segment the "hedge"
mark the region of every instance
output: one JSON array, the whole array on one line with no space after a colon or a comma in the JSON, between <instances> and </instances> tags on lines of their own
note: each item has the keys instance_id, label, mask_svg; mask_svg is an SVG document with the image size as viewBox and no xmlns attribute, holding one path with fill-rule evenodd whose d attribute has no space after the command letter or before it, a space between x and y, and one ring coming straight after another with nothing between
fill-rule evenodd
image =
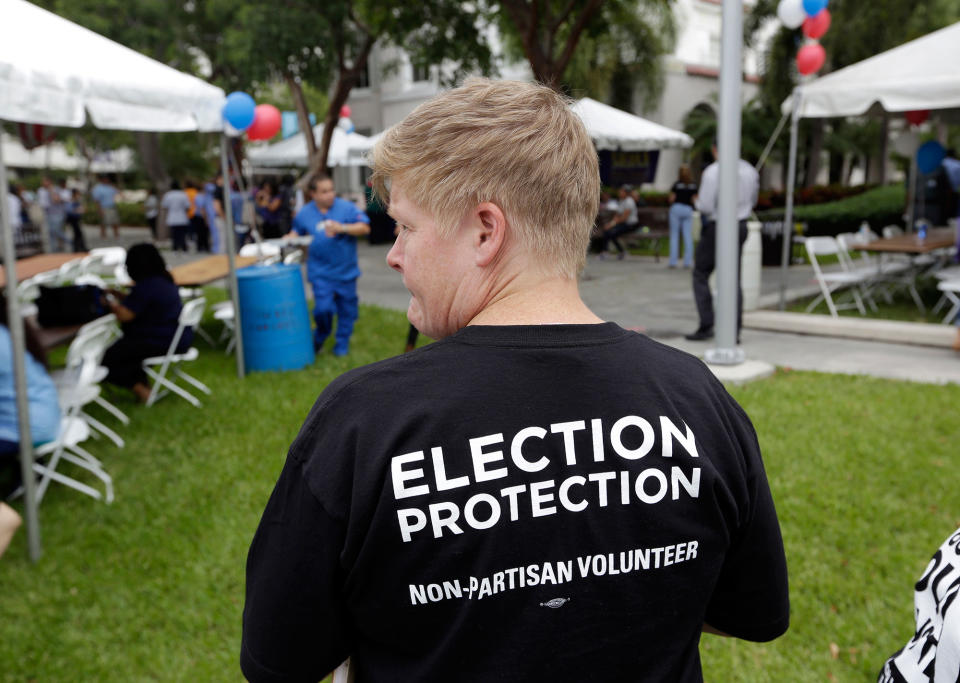
<instances>
[{"instance_id":1,"label":"hedge","mask_svg":"<svg viewBox=\"0 0 960 683\"><path fill-rule=\"evenodd\" d=\"M872 189L857 195L836 201L822 204L796 206L794 212L794 221L807 223L807 236L828 235L834 236L843 232L856 232L862 221L866 220L874 231L879 233L883 227L892 224L902 225L906 202L906 189L901 185L889 185ZM782 221L785 213L781 208L757 212L760 221Z\"/></svg>"},{"instance_id":2,"label":"hedge","mask_svg":"<svg viewBox=\"0 0 960 683\"><path fill-rule=\"evenodd\" d=\"M117 204L117 209L121 225L130 226L147 226L143 203L123 203L121 202ZM95 225L99 225L100 221L100 217L97 205L93 203L89 203L86 207L82 220L84 224Z\"/></svg>"}]
</instances>

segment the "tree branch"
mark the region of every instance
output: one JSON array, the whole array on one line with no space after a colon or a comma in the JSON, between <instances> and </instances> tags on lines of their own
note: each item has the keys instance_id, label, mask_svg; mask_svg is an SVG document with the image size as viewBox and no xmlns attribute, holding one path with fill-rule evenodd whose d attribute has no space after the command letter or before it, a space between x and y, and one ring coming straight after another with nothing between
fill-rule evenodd
<instances>
[{"instance_id":1,"label":"tree branch","mask_svg":"<svg viewBox=\"0 0 960 683\"><path fill-rule=\"evenodd\" d=\"M554 22L553 21L549 28L551 41L560 27L565 23L572 12L577 1L578 0L569 0L568 4Z\"/></svg>"},{"instance_id":2,"label":"tree branch","mask_svg":"<svg viewBox=\"0 0 960 683\"><path fill-rule=\"evenodd\" d=\"M603 0L588 0L587 5L577 18L576 22L572 28L563 52L558 60L554 64L557 79L564 72L572 57L581 35L587 24L600 7Z\"/></svg>"}]
</instances>

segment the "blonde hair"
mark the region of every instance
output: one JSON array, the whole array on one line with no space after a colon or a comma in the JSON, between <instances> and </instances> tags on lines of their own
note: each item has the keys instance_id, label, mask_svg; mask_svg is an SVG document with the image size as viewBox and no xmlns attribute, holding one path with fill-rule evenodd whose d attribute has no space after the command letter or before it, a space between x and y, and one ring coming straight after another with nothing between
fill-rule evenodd
<instances>
[{"instance_id":1,"label":"blonde hair","mask_svg":"<svg viewBox=\"0 0 960 683\"><path fill-rule=\"evenodd\" d=\"M434 216L440 236L450 235L466 212L481 202L491 201L504 211L515 239L542 262L563 277L575 278L584 265L590 232L597 214L600 189L598 155L579 117L571 111L567 98L540 84L472 78L458 88L446 92L420 105L407 117L384 134L371 153L373 190L385 204L389 202L389 183L401 183L405 197Z\"/></svg>"},{"instance_id":2,"label":"blonde hair","mask_svg":"<svg viewBox=\"0 0 960 683\"><path fill-rule=\"evenodd\" d=\"M685 183L693 183L692 173L689 164L681 164L678 171L678 181Z\"/></svg>"}]
</instances>

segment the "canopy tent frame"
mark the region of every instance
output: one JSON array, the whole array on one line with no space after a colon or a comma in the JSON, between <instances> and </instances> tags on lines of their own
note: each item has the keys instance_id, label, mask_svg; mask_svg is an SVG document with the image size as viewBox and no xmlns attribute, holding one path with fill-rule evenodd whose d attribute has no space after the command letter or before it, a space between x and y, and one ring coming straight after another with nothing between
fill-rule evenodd
<instances>
[{"instance_id":1,"label":"canopy tent frame","mask_svg":"<svg viewBox=\"0 0 960 683\"><path fill-rule=\"evenodd\" d=\"M955 66L960 59L960 21L953 24L796 87L780 109L791 114L790 145L785 213L782 232L783 248L781 257L780 310L785 310L787 273L793 229L798 127L800 118L818 118L867 115L879 108L883 113L901 113L914 110L950 110L960 108L960 73ZM916 173L916 157L914 153L911 165L911 192ZM908 216L912 224L913 210L911 198Z\"/></svg>"},{"instance_id":2,"label":"canopy tent frame","mask_svg":"<svg viewBox=\"0 0 960 683\"><path fill-rule=\"evenodd\" d=\"M226 155L226 135L220 114L225 98L223 90L132 50L24 0L5 0L5 20L0 28L0 75L0 126L5 121L77 128L88 119L98 128L163 132L202 131L220 133L230 288L239 330L241 325L235 265L235 237L230 204L230 178ZM6 281L8 328L10 332L20 440L20 462L23 481L29 556L34 563L41 557L41 548L25 368L25 332L17 294L16 256L9 212L7 170L0 152L0 186L4 197L0 204L0 230ZM65 63L49 45L35 39L37 35L74 47L77 58ZM244 377L242 338L238 333L237 376ZM127 82L117 73L120 63L137 77ZM21 30L28 24L32 31Z\"/></svg>"}]
</instances>

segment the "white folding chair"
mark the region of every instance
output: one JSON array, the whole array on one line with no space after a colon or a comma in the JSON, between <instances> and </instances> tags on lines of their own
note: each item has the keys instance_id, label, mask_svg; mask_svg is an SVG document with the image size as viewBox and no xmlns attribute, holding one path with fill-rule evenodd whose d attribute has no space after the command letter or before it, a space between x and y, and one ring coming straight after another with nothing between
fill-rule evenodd
<instances>
[{"instance_id":1,"label":"white folding chair","mask_svg":"<svg viewBox=\"0 0 960 683\"><path fill-rule=\"evenodd\" d=\"M960 310L960 279L943 280L938 283L937 287L942 293L951 306L944 318L942 322L946 324L953 322Z\"/></svg>"},{"instance_id":2,"label":"white folding chair","mask_svg":"<svg viewBox=\"0 0 960 683\"><path fill-rule=\"evenodd\" d=\"M213 315L215 319L221 321L223 325L223 330L218 341L228 340L226 349L226 353L229 354L233 351L236 343L236 338L235 313L232 301L228 300L219 303L214 306L214 311Z\"/></svg>"},{"instance_id":3,"label":"white folding chair","mask_svg":"<svg viewBox=\"0 0 960 683\"><path fill-rule=\"evenodd\" d=\"M266 242L259 241L242 246L239 252L239 256L244 257L256 257L261 264L268 265L280 262L281 258L281 250L279 246Z\"/></svg>"},{"instance_id":4,"label":"white folding chair","mask_svg":"<svg viewBox=\"0 0 960 683\"><path fill-rule=\"evenodd\" d=\"M51 373L58 390L63 411L66 416L80 418L95 430L92 435L103 434L121 449L126 443L115 431L85 411L83 407L95 402L124 424L129 424L129 419L125 414L102 397L99 384L106 376L108 371L100 363L110 343L119 336L115 325L105 316L102 322L98 322L94 325L88 324L86 331L81 330L68 349L66 370L59 372Z\"/></svg>"},{"instance_id":5,"label":"white folding chair","mask_svg":"<svg viewBox=\"0 0 960 683\"><path fill-rule=\"evenodd\" d=\"M72 283L76 278L84 273L83 266L83 258L76 258L62 264L58 271L58 282L62 284L67 283Z\"/></svg>"},{"instance_id":6,"label":"white folding chair","mask_svg":"<svg viewBox=\"0 0 960 683\"><path fill-rule=\"evenodd\" d=\"M836 239L830 236L805 237L804 245L808 258L813 268L815 276L821 291L820 295L807 307L806 312L810 312L819 304L821 300L825 300L832 317L838 317L838 309L856 307L862 316L866 313L859 286L866 282L867 276L862 272L853 272L848 270L845 264L845 258L841 256L842 249ZM816 257L832 255L836 255L842 268L838 271L824 271ZM833 301L832 293L844 287L848 288L853 298L853 303L838 304Z\"/></svg>"},{"instance_id":7,"label":"white folding chair","mask_svg":"<svg viewBox=\"0 0 960 683\"><path fill-rule=\"evenodd\" d=\"M209 395L211 391L207 386L181 369L180 364L195 360L199 355L197 349L192 346L185 352L178 354L177 349L186 328L196 328L201 320L206 302L202 296L184 303L179 318L179 323L166 355L148 358L143 361L143 369L154 382L146 405L151 406L161 397L171 392L180 396L195 406L200 407L200 401L168 376L172 373L197 389Z\"/></svg>"},{"instance_id":8,"label":"white folding chair","mask_svg":"<svg viewBox=\"0 0 960 683\"><path fill-rule=\"evenodd\" d=\"M852 254L864 241L858 233L840 233L836 238L842 249L839 259L846 259L847 271L861 272L866 275L865 282L861 289L861 293L873 310L878 310L871 294L873 290L879 291L888 303L892 303L892 290L902 288L908 291L915 304L921 312L925 312L925 307L915 285L916 271L908 261L885 259L883 254L879 258L870 256L866 251L861 251L860 259L855 259Z\"/></svg>"},{"instance_id":9,"label":"white folding chair","mask_svg":"<svg viewBox=\"0 0 960 683\"><path fill-rule=\"evenodd\" d=\"M58 436L54 441L41 445L34 450L35 461L33 465L34 472L42 476L37 488L37 503L42 500L51 481L55 481L98 500L105 499L106 504L112 503L114 499L112 480L100 461L78 445L91 435L90 428L84 420L76 417L63 417ZM105 496L98 490L57 470L61 459L88 471L103 482L105 489Z\"/></svg>"}]
</instances>

